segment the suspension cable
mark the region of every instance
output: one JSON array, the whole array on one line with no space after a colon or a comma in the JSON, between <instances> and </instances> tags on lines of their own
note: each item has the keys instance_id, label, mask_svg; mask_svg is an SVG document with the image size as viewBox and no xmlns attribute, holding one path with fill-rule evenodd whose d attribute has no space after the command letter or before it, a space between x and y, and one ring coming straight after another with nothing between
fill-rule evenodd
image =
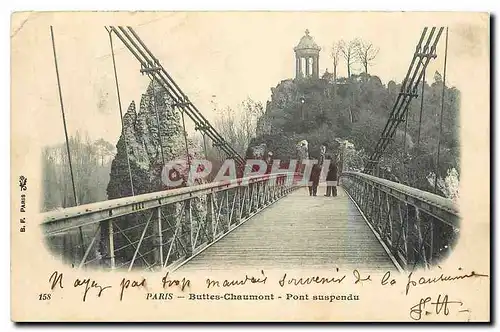
<instances>
[{"instance_id":1,"label":"suspension cable","mask_svg":"<svg viewBox=\"0 0 500 332\"><path fill-rule=\"evenodd\" d=\"M203 132L202 134L203 141L203 145L204 151L205 159L208 159L207 149L206 140L206 136Z\"/></svg>"},{"instance_id":2,"label":"suspension cable","mask_svg":"<svg viewBox=\"0 0 500 332\"><path fill-rule=\"evenodd\" d=\"M409 103L406 108L405 115L405 124L403 142L403 153L402 157L403 167L403 175L405 179L406 177L407 168L406 165L406 141L408 125L408 117L410 105L410 103Z\"/></svg>"},{"instance_id":3,"label":"suspension cable","mask_svg":"<svg viewBox=\"0 0 500 332\"><path fill-rule=\"evenodd\" d=\"M110 43L111 52L115 81L119 109L120 117L122 128L122 133L124 140L127 159L127 164L129 177L131 188L132 196L135 196L133 181L131 170L129 154L128 147L127 139L124 131L123 118L123 114L121 100L118 80L117 73L114 51L112 37L112 30L105 27L108 32Z\"/></svg>"},{"instance_id":4,"label":"suspension cable","mask_svg":"<svg viewBox=\"0 0 500 332\"><path fill-rule=\"evenodd\" d=\"M57 82L62 116L67 150L68 156L69 166L72 185L75 206L78 206L79 204L77 197L73 171L72 164L70 149L66 123L64 107L63 103L61 87L59 75L55 44L54 35L52 26L50 26L50 30L51 34L52 44L54 59Z\"/></svg>"},{"instance_id":5,"label":"suspension cable","mask_svg":"<svg viewBox=\"0 0 500 332\"><path fill-rule=\"evenodd\" d=\"M152 75L161 85L165 87L166 91L179 106L194 122L199 130L200 128L204 133L221 147L227 155L235 157L239 163L244 163L244 159L229 145L194 105L189 101L187 97L179 88L170 76L164 69L158 61L140 39L131 27L127 27L129 31L128 33L123 27L109 27L131 52L138 61L147 69L159 68L159 72L153 72Z\"/></svg>"},{"instance_id":6,"label":"suspension cable","mask_svg":"<svg viewBox=\"0 0 500 332\"><path fill-rule=\"evenodd\" d=\"M188 177L191 167L191 162L189 156L189 150L187 137L187 133L186 129L185 124L184 110L182 109L180 110L181 114L183 129L183 133L185 144L186 155L188 167ZM186 184L189 184L187 183L188 179L186 179Z\"/></svg>"},{"instance_id":7,"label":"suspension cable","mask_svg":"<svg viewBox=\"0 0 500 332\"><path fill-rule=\"evenodd\" d=\"M423 75L421 93L421 97L420 110L419 121L418 134L417 143L418 147L420 145L421 127L423 110L424 98L425 83L426 77L426 71L424 68L423 73Z\"/></svg>"},{"instance_id":8,"label":"suspension cable","mask_svg":"<svg viewBox=\"0 0 500 332\"><path fill-rule=\"evenodd\" d=\"M438 139L437 156L437 158L435 170L434 189L434 193L438 192L437 191L437 183L439 166L440 158L440 150L441 140L442 128L444 108L444 102L446 83L446 77L447 59L448 37L448 27L446 28L445 51L444 65L443 74L443 83L441 101L440 127Z\"/></svg>"},{"instance_id":9,"label":"suspension cable","mask_svg":"<svg viewBox=\"0 0 500 332\"><path fill-rule=\"evenodd\" d=\"M53 30L53 26L50 26L52 44L54 59L57 81L59 96L60 103L64 129L69 166L72 185L75 206L79 206L79 203L76 192L76 188L74 179L74 175L72 166L72 162L69 144L69 142L66 123L62 93L59 74L58 67L57 57L56 52L54 35ZM82 227L79 227L79 234L80 240L82 244L83 255L85 250L84 250L83 246L84 242L84 237Z\"/></svg>"}]
</instances>

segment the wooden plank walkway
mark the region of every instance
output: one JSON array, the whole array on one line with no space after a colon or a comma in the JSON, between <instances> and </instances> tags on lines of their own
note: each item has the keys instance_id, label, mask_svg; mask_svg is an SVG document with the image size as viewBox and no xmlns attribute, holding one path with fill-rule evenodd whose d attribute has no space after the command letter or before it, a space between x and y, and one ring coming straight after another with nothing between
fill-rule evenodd
<instances>
[{"instance_id":1,"label":"wooden plank walkway","mask_svg":"<svg viewBox=\"0 0 500 332\"><path fill-rule=\"evenodd\" d=\"M338 197L324 197L325 187L320 187L318 196L310 197L306 188L300 188L261 212L182 266L178 270L222 270L243 268L272 268L281 269L285 268L322 269L338 267L362 268L375 271L396 269L388 255L354 204L340 187Z\"/></svg>"}]
</instances>

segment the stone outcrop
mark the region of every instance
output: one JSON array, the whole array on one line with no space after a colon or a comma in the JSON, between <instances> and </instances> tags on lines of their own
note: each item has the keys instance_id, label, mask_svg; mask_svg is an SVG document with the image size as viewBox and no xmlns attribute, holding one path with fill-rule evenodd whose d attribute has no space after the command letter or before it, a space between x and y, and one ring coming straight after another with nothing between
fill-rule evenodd
<instances>
[{"instance_id":1,"label":"stone outcrop","mask_svg":"<svg viewBox=\"0 0 500 332\"><path fill-rule=\"evenodd\" d=\"M179 159L186 159L186 153L180 115L173 107L173 102L161 86L156 83L150 83L145 93L142 95L138 110L134 101L132 101L123 117L123 130L117 145L117 154L112 164L109 184L107 189L108 199L130 196L133 194L128 170L127 157L130 163L134 193L136 195L160 190L167 189L161 182L161 173L164 163ZM190 154L196 153L195 147L190 143Z\"/></svg>"}]
</instances>

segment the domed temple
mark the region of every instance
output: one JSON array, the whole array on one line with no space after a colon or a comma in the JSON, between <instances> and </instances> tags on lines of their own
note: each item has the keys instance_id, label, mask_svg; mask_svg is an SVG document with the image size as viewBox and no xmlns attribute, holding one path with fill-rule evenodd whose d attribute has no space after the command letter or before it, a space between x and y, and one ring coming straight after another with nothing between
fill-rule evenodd
<instances>
[{"instance_id":1,"label":"domed temple","mask_svg":"<svg viewBox=\"0 0 500 332\"><path fill-rule=\"evenodd\" d=\"M294 48L296 59L296 79L304 77L308 77L319 78L319 53L321 49L315 42L313 38L309 34L309 30L306 29L305 34L301 39L298 45Z\"/></svg>"}]
</instances>

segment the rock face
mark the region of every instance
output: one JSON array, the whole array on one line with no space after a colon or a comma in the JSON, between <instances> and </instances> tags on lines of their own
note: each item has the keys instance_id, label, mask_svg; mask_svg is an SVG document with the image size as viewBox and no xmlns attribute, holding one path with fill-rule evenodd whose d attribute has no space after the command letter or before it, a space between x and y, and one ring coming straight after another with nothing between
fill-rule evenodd
<instances>
[{"instance_id":1,"label":"rock face","mask_svg":"<svg viewBox=\"0 0 500 332\"><path fill-rule=\"evenodd\" d=\"M179 112L175 111L171 100L162 87L155 83L150 83L145 94L143 94L140 103L139 109L137 111L135 101L131 102L123 118L123 130L117 145L117 154L112 163L110 179L107 189L108 199L112 199L121 197L132 196L132 189L127 162L127 149L132 176L133 191L135 195L166 189L161 182L161 173L164 162L186 158L186 152ZM189 153L193 153L195 149L192 145Z\"/></svg>"},{"instance_id":2,"label":"rock face","mask_svg":"<svg viewBox=\"0 0 500 332\"><path fill-rule=\"evenodd\" d=\"M306 111L309 106L304 107L300 100L304 97L307 90L302 83L289 79L281 81L276 87L271 88L271 98L266 105L266 111L258 121L257 125L256 138L250 143L250 147L257 150L260 145L265 144L268 150L272 151L275 159L286 161L299 158L297 148L297 143L303 140L310 141L307 134L290 126L292 123L301 125L301 115L303 110Z\"/></svg>"},{"instance_id":3,"label":"rock face","mask_svg":"<svg viewBox=\"0 0 500 332\"><path fill-rule=\"evenodd\" d=\"M282 114L283 110L292 105L298 100L300 93L297 86L291 79L282 81L275 87L271 88L272 95L271 96L271 100L266 103L266 111L262 117L258 120L257 127L257 136L262 136L264 135L281 133L283 130L282 125L284 125L285 121L281 122Z\"/></svg>"}]
</instances>

